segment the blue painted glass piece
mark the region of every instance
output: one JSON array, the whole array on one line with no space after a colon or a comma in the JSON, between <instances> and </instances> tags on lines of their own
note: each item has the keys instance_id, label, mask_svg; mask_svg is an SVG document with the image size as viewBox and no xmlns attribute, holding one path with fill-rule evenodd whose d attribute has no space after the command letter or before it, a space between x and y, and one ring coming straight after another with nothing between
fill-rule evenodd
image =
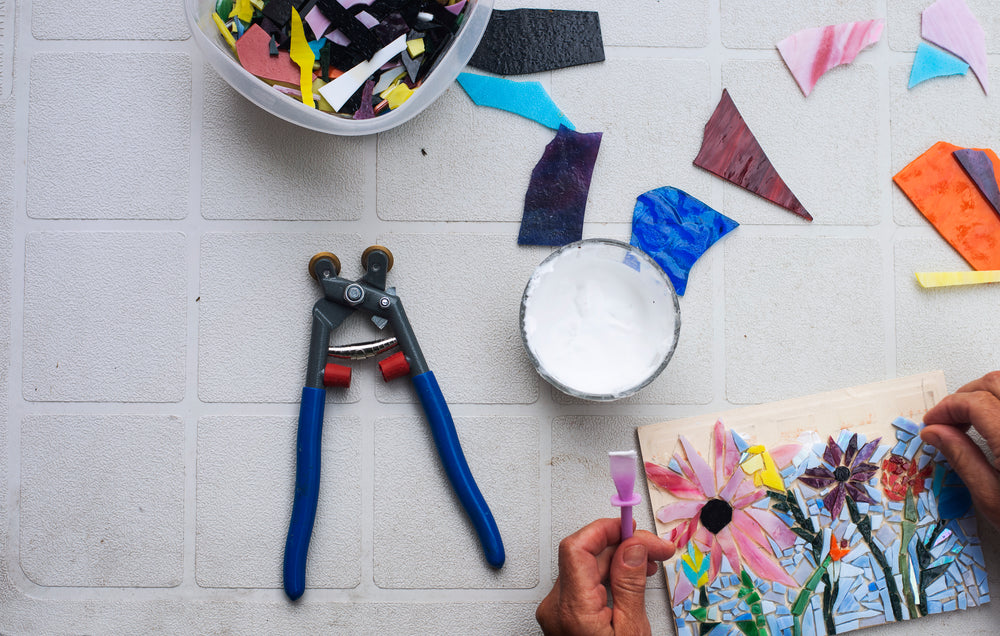
<instances>
[{"instance_id":1,"label":"blue painted glass piece","mask_svg":"<svg viewBox=\"0 0 1000 636\"><path fill-rule=\"evenodd\" d=\"M904 442L899 442L892 448L892 454L901 456L905 454L907 446Z\"/></svg>"},{"instance_id":2,"label":"blue painted glass piece","mask_svg":"<svg viewBox=\"0 0 1000 636\"><path fill-rule=\"evenodd\" d=\"M876 451L873 455L869 460L869 462L878 465L884 457L890 450L890 445L879 445Z\"/></svg>"},{"instance_id":3,"label":"blue painted glass piece","mask_svg":"<svg viewBox=\"0 0 1000 636\"><path fill-rule=\"evenodd\" d=\"M968 609L968 599L967 595L963 589L959 589L958 598L957 600L958 604L958 609L963 610Z\"/></svg>"},{"instance_id":4,"label":"blue painted glass piece","mask_svg":"<svg viewBox=\"0 0 1000 636\"><path fill-rule=\"evenodd\" d=\"M777 607L776 612L775 612L777 616L791 616L790 610L785 605L781 605Z\"/></svg>"},{"instance_id":5,"label":"blue painted glass piece","mask_svg":"<svg viewBox=\"0 0 1000 636\"><path fill-rule=\"evenodd\" d=\"M738 598L733 600L730 600L723 603L719 607L724 611L730 611L735 608L738 602Z\"/></svg>"},{"instance_id":6,"label":"blue painted glass piece","mask_svg":"<svg viewBox=\"0 0 1000 636\"><path fill-rule=\"evenodd\" d=\"M533 169L526 196L518 241L519 245L561 246L581 239L586 205L593 171L601 141L602 133L581 134L561 126L555 137L546 147L542 157Z\"/></svg>"},{"instance_id":7,"label":"blue painted glass piece","mask_svg":"<svg viewBox=\"0 0 1000 636\"><path fill-rule=\"evenodd\" d=\"M849 441L853 434L851 431L845 429L841 431L838 437L837 441L837 445L840 446L841 450L846 450Z\"/></svg>"},{"instance_id":8,"label":"blue painted glass piece","mask_svg":"<svg viewBox=\"0 0 1000 636\"><path fill-rule=\"evenodd\" d=\"M924 453L918 459L918 469L921 470L927 466L931 461L932 457L928 454Z\"/></svg>"},{"instance_id":9,"label":"blue painted glass piece","mask_svg":"<svg viewBox=\"0 0 1000 636\"><path fill-rule=\"evenodd\" d=\"M672 458L668 464L668 468L678 474L683 474L680 466L676 458Z\"/></svg>"},{"instance_id":10,"label":"blue painted glass piece","mask_svg":"<svg viewBox=\"0 0 1000 636\"><path fill-rule=\"evenodd\" d=\"M749 444L738 434L734 431L732 431L731 434L733 441L736 446L738 451L741 453L745 452L749 448Z\"/></svg>"},{"instance_id":11,"label":"blue painted glass piece","mask_svg":"<svg viewBox=\"0 0 1000 636\"><path fill-rule=\"evenodd\" d=\"M737 222L723 215L696 198L679 189L667 186L643 193L637 199L633 214L631 244L643 250L659 264L671 280L678 295L684 295L690 269L702 254L718 240L738 226Z\"/></svg>"},{"instance_id":12,"label":"blue painted glass piece","mask_svg":"<svg viewBox=\"0 0 1000 636\"><path fill-rule=\"evenodd\" d=\"M943 607L943 612L949 612L957 610L957 600L952 600L945 603Z\"/></svg>"},{"instance_id":13,"label":"blue painted glass piece","mask_svg":"<svg viewBox=\"0 0 1000 636\"><path fill-rule=\"evenodd\" d=\"M915 437L906 447L905 455L906 459L911 460L915 457L916 453L920 448L922 444L922 440L919 437Z\"/></svg>"},{"instance_id":14,"label":"blue painted glass piece","mask_svg":"<svg viewBox=\"0 0 1000 636\"><path fill-rule=\"evenodd\" d=\"M460 73L457 81L473 101L478 105L507 111L535 121L549 128L557 130L562 126L575 131L574 126L556 105L538 81L516 81L470 73Z\"/></svg>"},{"instance_id":15,"label":"blue painted glass piece","mask_svg":"<svg viewBox=\"0 0 1000 636\"><path fill-rule=\"evenodd\" d=\"M957 57L943 50L922 42L918 46L914 59L909 80L908 88L912 88L922 82L936 77L956 75L965 75L970 66Z\"/></svg>"},{"instance_id":16,"label":"blue painted glass piece","mask_svg":"<svg viewBox=\"0 0 1000 636\"><path fill-rule=\"evenodd\" d=\"M875 592L879 589L877 584L873 582L869 583L868 588L870 592Z\"/></svg>"},{"instance_id":17,"label":"blue painted glass piece","mask_svg":"<svg viewBox=\"0 0 1000 636\"><path fill-rule=\"evenodd\" d=\"M933 614L942 613L942 604L938 601L928 600L927 607L928 605L928 613Z\"/></svg>"},{"instance_id":18,"label":"blue painted glass piece","mask_svg":"<svg viewBox=\"0 0 1000 636\"><path fill-rule=\"evenodd\" d=\"M894 502L890 501L887 506L892 510L897 511L901 511L903 508L903 503L901 502Z\"/></svg>"},{"instance_id":19,"label":"blue painted glass piece","mask_svg":"<svg viewBox=\"0 0 1000 636\"><path fill-rule=\"evenodd\" d=\"M910 434L910 437L917 435L919 432L920 426L913 421L903 417L898 417L893 420L892 425L894 427L900 431L905 432Z\"/></svg>"},{"instance_id":20,"label":"blue painted glass piece","mask_svg":"<svg viewBox=\"0 0 1000 636\"><path fill-rule=\"evenodd\" d=\"M683 618L677 618L676 621L676 626L678 631L682 630L685 626L685 622Z\"/></svg>"},{"instance_id":21,"label":"blue painted glass piece","mask_svg":"<svg viewBox=\"0 0 1000 636\"><path fill-rule=\"evenodd\" d=\"M321 39L308 41L308 44L312 50L315 58L318 61L320 57L320 51L327 41L326 37L322 37Z\"/></svg>"},{"instance_id":22,"label":"blue painted glass piece","mask_svg":"<svg viewBox=\"0 0 1000 636\"><path fill-rule=\"evenodd\" d=\"M938 513L942 519L954 519L963 517L969 512L972 502L970 493L964 486L952 486L944 488L939 496L938 509Z\"/></svg>"},{"instance_id":23,"label":"blue painted glass piece","mask_svg":"<svg viewBox=\"0 0 1000 636\"><path fill-rule=\"evenodd\" d=\"M691 610L692 604L690 600L685 600L683 605L684 607L684 612L685 614L689 614Z\"/></svg>"}]
</instances>

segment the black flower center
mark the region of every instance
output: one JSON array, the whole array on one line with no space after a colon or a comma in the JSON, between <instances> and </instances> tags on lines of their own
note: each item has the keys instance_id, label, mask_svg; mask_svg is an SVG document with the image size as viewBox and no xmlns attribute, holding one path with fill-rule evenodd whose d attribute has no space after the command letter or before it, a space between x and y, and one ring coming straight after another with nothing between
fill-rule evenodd
<instances>
[{"instance_id":1,"label":"black flower center","mask_svg":"<svg viewBox=\"0 0 1000 636\"><path fill-rule=\"evenodd\" d=\"M705 528L712 533L716 534L726 527L732 521L732 506L728 503L720 499L715 498L708 501L703 507L700 513L700 521Z\"/></svg>"},{"instance_id":2,"label":"black flower center","mask_svg":"<svg viewBox=\"0 0 1000 636\"><path fill-rule=\"evenodd\" d=\"M851 475L850 469L845 466L839 466L834 470L834 475L835 479L839 482L844 482L848 481Z\"/></svg>"}]
</instances>

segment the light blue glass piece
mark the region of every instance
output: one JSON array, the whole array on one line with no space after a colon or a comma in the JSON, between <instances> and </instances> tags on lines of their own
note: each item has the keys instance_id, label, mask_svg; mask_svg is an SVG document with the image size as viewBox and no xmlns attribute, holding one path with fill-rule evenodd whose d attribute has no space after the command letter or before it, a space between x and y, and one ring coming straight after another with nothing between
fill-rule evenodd
<instances>
[{"instance_id":1,"label":"light blue glass piece","mask_svg":"<svg viewBox=\"0 0 1000 636\"><path fill-rule=\"evenodd\" d=\"M922 454L918 459L918 469L921 470L925 468L931 461L932 457L928 454Z\"/></svg>"},{"instance_id":2,"label":"light blue glass piece","mask_svg":"<svg viewBox=\"0 0 1000 636\"><path fill-rule=\"evenodd\" d=\"M677 459L672 457L668 464L668 468L678 474L683 476L683 472L681 468Z\"/></svg>"},{"instance_id":3,"label":"light blue glass piece","mask_svg":"<svg viewBox=\"0 0 1000 636\"><path fill-rule=\"evenodd\" d=\"M909 90L922 82L936 77L958 75L966 75L969 65L959 58L943 50L922 42L918 46L912 66L908 86Z\"/></svg>"},{"instance_id":4,"label":"light blue glass piece","mask_svg":"<svg viewBox=\"0 0 1000 636\"><path fill-rule=\"evenodd\" d=\"M897 511L902 511L903 507L903 503L901 502L895 502L891 501L888 503L888 507L892 510Z\"/></svg>"},{"instance_id":5,"label":"light blue glass piece","mask_svg":"<svg viewBox=\"0 0 1000 636\"><path fill-rule=\"evenodd\" d=\"M736 444L737 450L741 453L745 452L749 447L749 444L739 435L735 431L731 431L732 438L735 444Z\"/></svg>"},{"instance_id":6,"label":"light blue glass piece","mask_svg":"<svg viewBox=\"0 0 1000 636\"><path fill-rule=\"evenodd\" d=\"M574 126L556 105L540 83L536 81L516 81L470 73L460 73L456 80L476 105L504 110L533 120L553 130L558 130L561 125L571 130L576 130Z\"/></svg>"},{"instance_id":7,"label":"light blue glass piece","mask_svg":"<svg viewBox=\"0 0 1000 636\"><path fill-rule=\"evenodd\" d=\"M735 599L723 602L719 607L724 611L731 611L736 607L738 603L738 599Z\"/></svg>"},{"instance_id":8,"label":"light blue glass piece","mask_svg":"<svg viewBox=\"0 0 1000 636\"><path fill-rule=\"evenodd\" d=\"M870 459L869 461L870 463L879 464L883 458L889 451L891 447L888 445L879 445L876 450L876 451Z\"/></svg>"},{"instance_id":9,"label":"light blue glass piece","mask_svg":"<svg viewBox=\"0 0 1000 636\"><path fill-rule=\"evenodd\" d=\"M911 437L917 435L920 429L920 426L914 422L904 417L897 417L892 421L892 426L902 432L908 433Z\"/></svg>"},{"instance_id":10,"label":"light blue glass piece","mask_svg":"<svg viewBox=\"0 0 1000 636\"><path fill-rule=\"evenodd\" d=\"M892 448L892 454L900 456L904 455L906 451L907 445L903 442L899 442Z\"/></svg>"},{"instance_id":11,"label":"light blue glass piece","mask_svg":"<svg viewBox=\"0 0 1000 636\"><path fill-rule=\"evenodd\" d=\"M968 609L968 598L966 593L963 589L959 589L957 601L958 605L958 609L963 610Z\"/></svg>"},{"instance_id":12,"label":"light blue glass piece","mask_svg":"<svg viewBox=\"0 0 1000 636\"><path fill-rule=\"evenodd\" d=\"M927 604L929 614L937 614L942 612L942 605L939 601L929 600Z\"/></svg>"},{"instance_id":13,"label":"light blue glass piece","mask_svg":"<svg viewBox=\"0 0 1000 636\"><path fill-rule=\"evenodd\" d=\"M879 593L882 600L883 611L886 623L892 622L894 618L893 612L888 593L885 587L880 587Z\"/></svg>"},{"instance_id":14,"label":"light blue glass piece","mask_svg":"<svg viewBox=\"0 0 1000 636\"><path fill-rule=\"evenodd\" d=\"M841 450L846 450L849 441L853 434L851 431L845 429L841 431L838 437L837 441L837 445L840 446Z\"/></svg>"},{"instance_id":15,"label":"light blue glass piece","mask_svg":"<svg viewBox=\"0 0 1000 636\"><path fill-rule=\"evenodd\" d=\"M906 447L904 455L906 459L911 460L914 458L917 452L920 448L922 444L922 440L918 437L915 437Z\"/></svg>"},{"instance_id":16,"label":"light blue glass piece","mask_svg":"<svg viewBox=\"0 0 1000 636\"><path fill-rule=\"evenodd\" d=\"M957 601L955 600L944 602L943 609L944 612L949 612L957 610Z\"/></svg>"},{"instance_id":17,"label":"light blue glass piece","mask_svg":"<svg viewBox=\"0 0 1000 636\"><path fill-rule=\"evenodd\" d=\"M980 605L985 604L990 602L990 596L987 592L987 594L984 594L979 597L979 603Z\"/></svg>"},{"instance_id":18,"label":"light blue glass piece","mask_svg":"<svg viewBox=\"0 0 1000 636\"><path fill-rule=\"evenodd\" d=\"M792 629L794 623L794 619L789 614L788 616L778 617L776 618L775 623L778 629L781 632ZM779 633L772 630L772 634Z\"/></svg>"}]
</instances>

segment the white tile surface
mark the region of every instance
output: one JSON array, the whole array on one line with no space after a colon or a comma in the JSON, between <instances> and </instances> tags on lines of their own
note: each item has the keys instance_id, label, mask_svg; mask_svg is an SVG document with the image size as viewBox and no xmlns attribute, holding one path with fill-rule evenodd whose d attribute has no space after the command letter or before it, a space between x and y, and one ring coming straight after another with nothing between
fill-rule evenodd
<instances>
[{"instance_id":1,"label":"white tile surface","mask_svg":"<svg viewBox=\"0 0 1000 636\"><path fill-rule=\"evenodd\" d=\"M875 225L878 221L883 185L880 179L878 155L875 151L880 133L878 126L878 77L875 68L860 61L850 66L836 68L823 75L809 98L805 98L783 62L733 61L723 65L723 82L748 126L786 184L814 218L813 225ZM804 222L791 212L741 188L727 183L723 212L744 223L800 225ZM871 144L849 143L849 139L867 139Z\"/></svg>"},{"instance_id":2,"label":"white tile surface","mask_svg":"<svg viewBox=\"0 0 1000 636\"><path fill-rule=\"evenodd\" d=\"M77 52L73 53L41 53L30 59L30 103L27 134L28 148L27 207L29 216L37 218L132 219L183 219L189 197L191 133L191 57L186 53L136 53Z\"/></svg>"},{"instance_id":3,"label":"white tile surface","mask_svg":"<svg viewBox=\"0 0 1000 636\"><path fill-rule=\"evenodd\" d=\"M634 426L943 367L953 388L997 366L997 333L989 321L998 287L924 291L913 285L913 270L960 268L962 263L894 187L890 176L937 140L1000 149L997 107L971 76L939 79L905 90L923 1L640 0L629 5L589 0L497 0L496 6L599 10L607 61L512 79L540 81L580 131L604 133L589 195L584 236L627 240L636 195L663 185L678 186L743 224L695 264L682 306L681 343L667 371L643 392L621 402L597 404L568 399L536 376L522 349L516 316L524 284L550 248L515 245L530 174L555 132L513 114L474 106L456 84L412 123L366 139L332 137L295 128L250 104L212 71L187 33L180 4L137 8L114 0L73 12L53 0L0 0L0 506L0 634L101 633L533 634L535 608L552 586L558 540L598 516L613 516L606 451L636 446ZM321 498L302 601L284 598L280 569L292 493L298 403L305 372L311 308L322 293L305 268L316 251L338 253L346 278L360 277L359 253L372 243L386 244L396 256L387 284L396 286L454 416L467 458L502 531L508 564L491 570L444 474L410 382L382 383L374 360L352 362L353 387L327 394ZM693 166L707 120L725 86L790 188L817 218L810 224ZM887 17L884 41L822 77L810 98L803 98L773 45L800 28ZM1000 608L925 618L910 628L918 636L953 630L992 635ZM661 573L649 581L646 604L655 634L674 634ZM333 334L337 345L383 336L362 316L354 316ZM986 0L968 0L984 24L991 53L1000 52L1000 23ZM1000 571L996 532L982 533L990 571ZM651 510L636 510L640 526L651 526Z\"/></svg>"},{"instance_id":4,"label":"white tile surface","mask_svg":"<svg viewBox=\"0 0 1000 636\"><path fill-rule=\"evenodd\" d=\"M413 234L380 236L379 244L390 245L397 264L389 274L389 284L395 286L431 371L435 374L446 400L452 403L505 404L533 403L538 397L538 379L522 347L517 311L525 286L536 266L549 252L548 248L516 247L515 235ZM376 383L376 395L383 402L417 401L410 384L402 379L386 384L380 378ZM443 316L448 325L446 329L439 328ZM505 254L501 263L492 255Z\"/></svg>"},{"instance_id":5,"label":"white tile surface","mask_svg":"<svg viewBox=\"0 0 1000 636\"><path fill-rule=\"evenodd\" d=\"M282 588L282 553L295 490L295 446L297 419L293 417L234 416L201 418L198 423L196 579L201 587L258 588ZM354 480L361 470L361 422L356 418L326 417L323 429L320 493L306 567L306 585L310 588L355 588L361 581L361 493Z\"/></svg>"},{"instance_id":6,"label":"white tile surface","mask_svg":"<svg viewBox=\"0 0 1000 636\"><path fill-rule=\"evenodd\" d=\"M366 139L318 134L287 123L269 114L243 98L208 67L204 67L204 126L202 130L201 213L207 219L321 220L353 220L361 217L366 177L364 166L366 159Z\"/></svg>"},{"instance_id":7,"label":"white tile surface","mask_svg":"<svg viewBox=\"0 0 1000 636\"><path fill-rule=\"evenodd\" d=\"M184 235L177 233L101 232L41 232L28 235L25 248L24 309L23 398L30 401L177 402L183 398L185 382L186 312L184 258Z\"/></svg>"},{"instance_id":8,"label":"white tile surface","mask_svg":"<svg viewBox=\"0 0 1000 636\"><path fill-rule=\"evenodd\" d=\"M539 427L534 418L484 417L458 417L455 423L462 449L474 479L496 521L508 560L499 572L487 566L473 528L450 487L429 430L422 418L378 419L375 424L374 579L379 588L532 588L538 584Z\"/></svg>"},{"instance_id":9,"label":"white tile surface","mask_svg":"<svg viewBox=\"0 0 1000 636\"><path fill-rule=\"evenodd\" d=\"M721 30L723 44L728 48L773 49L777 42L803 29L883 17L879 3L874 0L825 0L803 3L780 0L721 0L722 15Z\"/></svg>"},{"instance_id":10,"label":"white tile surface","mask_svg":"<svg viewBox=\"0 0 1000 636\"><path fill-rule=\"evenodd\" d=\"M727 398L734 403L754 403L777 400L881 380L885 363L884 333L880 298L882 266L876 242L866 239L768 239L734 236L726 245L726 314ZM784 272L782 276L769 276L767 272Z\"/></svg>"},{"instance_id":11,"label":"white tile surface","mask_svg":"<svg viewBox=\"0 0 1000 636\"><path fill-rule=\"evenodd\" d=\"M115 587L171 587L181 583L183 556L183 528L184 434L181 419L171 416L133 415L128 416L37 415L24 418L21 430L21 501L20 566L25 576L39 586Z\"/></svg>"},{"instance_id":12,"label":"white tile surface","mask_svg":"<svg viewBox=\"0 0 1000 636\"><path fill-rule=\"evenodd\" d=\"M988 344L1000 337L1000 328L992 321L983 319L994 305L996 293L995 285L980 285L925 289L917 283L914 273L920 271L967 271L970 267L949 245L937 236L926 239L900 240L895 243L896 332L897 370L902 375L940 368L944 371L951 391L970 381L1000 367L1000 352ZM961 306L962 312L949 312L948 307Z\"/></svg>"}]
</instances>

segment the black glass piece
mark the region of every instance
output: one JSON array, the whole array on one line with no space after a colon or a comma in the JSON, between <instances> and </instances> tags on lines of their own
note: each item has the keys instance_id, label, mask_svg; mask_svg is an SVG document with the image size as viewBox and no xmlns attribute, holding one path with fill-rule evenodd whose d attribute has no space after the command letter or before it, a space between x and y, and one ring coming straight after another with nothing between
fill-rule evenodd
<instances>
[{"instance_id":1,"label":"black glass piece","mask_svg":"<svg viewBox=\"0 0 1000 636\"><path fill-rule=\"evenodd\" d=\"M533 9L493 10L485 33L469 65L500 75L528 74L605 60L598 12Z\"/></svg>"},{"instance_id":2,"label":"black glass piece","mask_svg":"<svg viewBox=\"0 0 1000 636\"><path fill-rule=\"evenodd\" d=\"M700 512L700 516L701 524L711 533L716 534L729 525L732 519L732 506L728 503L720 499L715 498L708 501L703 507Z\"/></svg>"}]
</instances>

